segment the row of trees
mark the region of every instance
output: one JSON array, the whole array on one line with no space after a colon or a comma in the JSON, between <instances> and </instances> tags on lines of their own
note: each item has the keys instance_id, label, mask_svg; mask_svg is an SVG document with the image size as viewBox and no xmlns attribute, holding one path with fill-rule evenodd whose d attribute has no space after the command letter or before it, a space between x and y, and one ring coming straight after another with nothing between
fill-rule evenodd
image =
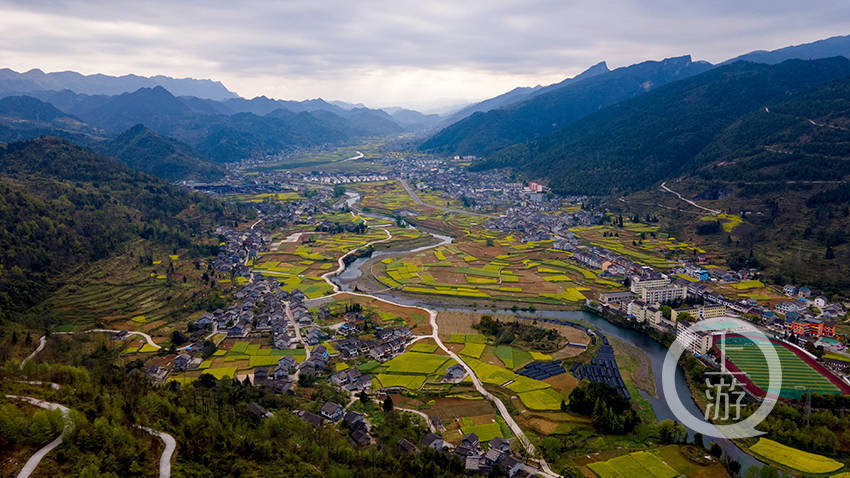
<instances>
[{"instance_id":1,"label":"row of trees","mask_svg":"<svg viewBox=\"0 0 850 478\"><path fill-rule=\"evenodd\" d=\"M545 351L553 351L560 348L564 339L555 329L546 329L533 325L522 323L516 320L508 322L495 319L489 315L483 315L478 323L473 326L483 334L495 337L497 344L510 344L515 342L520 343L536 350Z\"/></svg>"}]
</instances>

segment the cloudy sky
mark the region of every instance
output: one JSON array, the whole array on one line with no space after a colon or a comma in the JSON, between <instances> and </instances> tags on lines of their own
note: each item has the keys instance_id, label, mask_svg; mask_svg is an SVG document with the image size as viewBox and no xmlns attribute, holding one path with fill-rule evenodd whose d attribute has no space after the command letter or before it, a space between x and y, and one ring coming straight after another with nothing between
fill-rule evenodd
<instances>
[{"instance_id":1,"label":"cloudy sky","mask_svg":"<svg viewBox=\"0 0 850 478\"><path fill-rule=\"evenodd\" d=\"M850 33L850 2L811 0L694 0L556 0L552 1L402 0L383 1L326 0L273 2L220 0L70 1L31 0L16 2L0 1L0 66L20 71L37 68L47 71L75 70L84 73L164 75L216 79L245 98L260 95L289 99L323 98L365 103L372 107L397 105L428 109L489 97L515 87L557 82L605 59L611 69L644 60L691 54L694 58L716 62L756 49L772 49Z\"/></svg>"}]
</instances>

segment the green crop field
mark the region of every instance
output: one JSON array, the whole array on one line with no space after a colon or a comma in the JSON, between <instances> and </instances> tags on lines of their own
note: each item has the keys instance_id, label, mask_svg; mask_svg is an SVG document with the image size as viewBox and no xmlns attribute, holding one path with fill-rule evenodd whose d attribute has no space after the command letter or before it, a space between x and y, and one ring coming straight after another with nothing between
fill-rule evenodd
<instances>
[{"instance_id":1,"label":"green crop field","mask_svg":"<svg viewBox=\"0 0 850 478\"><path fill-rule=\"evenodd\" d=\"M565 399L557 392L550 388L545 388L541 389L518 393L518 395L523 404L530 409L535 410L560 410L561 403Z\"/></svg>"},{"instance_id":2,"label":"green crop field","mask_svg":"<svg viewBox=\"0 0 850 478\"><path fill-rule=\"evenodd\" d=\"M541 381L518 375L514 382L505 387L514 392L521 393L535 390L539 390L550 387L547 383Z\"/></svg>"},{"instance_id":3,"label":"green crop field","mask_svg":"<svg viewBox=\"0 0 850 478\"><path fill-rule=\"evenodd\" d=\"M629 454L620 456L606 461L591 463L587 466L601 478L631 478L640 477L663 478L673 478L679 476L680 473L662 461L659 457L652 453L644 451L640 451Z\"/></svg>"},{"instance_id":4,"label":"green crop field","mask_svg":"<svg viewBox=\"0 0 850 478\"><path fill-rule=\"evenodd\" d=\"M451 333L449 341L451 343L477 343L482 344L486 343L486 337L481 334L467 334Z\"/></svg>"},{"instance_id":5,"label":"green crop field","mask_svg":"<svg viewBox=\"0 0 850 478\"><path fill-rule=\"evenodd\" d=\"M532 360L532 356L524 350L506 345L499 345L496 349L496 355L504 364L508 369L515 369Z\"/></svg>"},{"instance_id":6,"label":"green crop field","mask_svg":"<svg viewBox=\"0 0 850 478\"><path fill-rule=\"evenodd\" d=\"M762 288L766 286L760 281L756 280L746 280L732 285L732 288L739 290L744 290Z\"/></svg>"},{"instance_id":7,"label":"green crop field","mask_svg":"<svg viewBox=\"0 0 850 478\"><path fill-rule=\"evenodd\" d=\"M793 469L806 473L813 473L820 474L833 472L842 468L844 464L824 456L810 453L786 446L768 439L760 438L756 444L750 447L751 451L770 460Z\"/></svg>"},{"instance_id":8,"label":"green crop field","mask_svg":"<svg viewBox=\"0 0 850 478\"><path fill-rule=\"evenodd\" d=\"M815 393L841 393L839 388L784 346L773 344L780 362L772 365L781 368L782 374L782 382L780 396L791 399L799 398L807 389ZM728 359L743 372L747 373L747 377L758 387L766 391L769 383L769 375L768 362L754 342L746 338L740 337L730 337L726 339L727 345L726 354Z\"/></svg>"},{"instance_id":9,"label":"green crop field","mask_svg":"<svg viewBox=\"0 0 850 478\"><path fill-rule=\"evenodd\" d=\"M375 377L382 387L388 388L393 387L401 387L413 390L419 389L423 384L426 378L426 375L400 374L382 373Z\"/></svg>"},{"instance_id":10,"label":"green crop field","mask_svg":"<svg viewBox=\"0 0 850 478\"><path fill-rule=\"evenodd\" d=\"M221 379L226 376L233 378L236 376L237 367L220 367L218 368L211 368L206 370L205 372L213 375L217 379Z\"/></svg>"},{"instance_id":11,"label":"green crop field","mask_svg":"<svg viewBox=\"0 0 850 478\"><path fill-rule=\"evenodd\" d=\"M550 361L552 360L552 356L544 353L533 351L529 351L529 353L532 359L538 361Z\"/></svg>"},{"instance_id":12,"label":"green crop field","mask_svg":"<svg viewBox=\"0 0 850 478\"><path fill-rule=\"evenodd\" d=\"M435 352L438 348L436 344L418 343L414 343L409 349L410 352L431 353Z\"/></svg>"},{"instance_id":13,"label":"green crop field","mask_svg":"<svg viewBox=\"0 0 850 478\"><path fill-rule=\"evenodd\" d=\"M497 437L503 437L501 430L501 428L498 423L493 422L480 425L463 425L462 430L463 434L475 433L479 438L480 442L488 442Z\"/></svg>"},{"instance_id":14,"label":"green crop field","mask_svg":"<svg viewBox=\"0 0 850 478\"><path fill-rule=\"evenodd\" d=\"M423 374L432 374L450 358L446 356L413 352L406 352L385 363L387 367L386 372L391 373Z\"/></svg>"},{"instance_id":15,"label":"green crop field","mask_svg":"<svg viewBox=\"0 0 850 478\"><path fill-rule=\"evenodd\" d=\"M471 343L466 343L465 347L460 351L460 354L475 358L480 358L484 351L486 346L483 344L469 342Z\"/></svg>"}]
</instances>

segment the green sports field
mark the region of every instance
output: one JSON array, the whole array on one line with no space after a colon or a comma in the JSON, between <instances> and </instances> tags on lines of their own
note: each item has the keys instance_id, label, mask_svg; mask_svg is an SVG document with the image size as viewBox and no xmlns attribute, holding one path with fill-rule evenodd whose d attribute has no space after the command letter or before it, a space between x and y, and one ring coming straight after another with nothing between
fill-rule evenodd
<instances>
[{"instance_id":1,"label":"green sports field","mask_svg":"<svg viewBox=\"0 0 850 478\"><path fill-rule=\"evenodd\" d=\"M780 362L774 364L782 370L782 380L780 396L787 399L797 399L807 390L817 393L841 393L840 389L825 377L790 350L780 344L772 344ZM726 356L737 368L746 373L748 378L761 390L767 390L769 382L769 373L768 362L756 344L751 339L742 337L727 337L726 341L727 347Z\"/></svg>"}]
</instances>

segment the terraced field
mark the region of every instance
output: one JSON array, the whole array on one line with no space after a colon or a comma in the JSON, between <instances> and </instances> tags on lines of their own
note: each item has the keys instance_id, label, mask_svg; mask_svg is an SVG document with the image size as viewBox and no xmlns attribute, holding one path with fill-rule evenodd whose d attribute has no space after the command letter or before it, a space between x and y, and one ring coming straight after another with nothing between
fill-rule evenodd
<instances>
[{"instance_id":1,"label":"terraced field","mask_svg":"<svg viewBox=\"0 0 850 478\"><path fill-rule=\"evenodd\" d=\"M582 302L587 298L583 293L593 289L606 290L620 285L616 281L598 282L598 271L590 271L567 259L572 253L550 249L551 241L541 241L523 244L508 236L501 237L490 233L475 233L466 229L461 241L426 252L394 259L385 259L371 269L376 279L389 288L418 294L555 304Z\"/></svg>"},{"instance_id":2,"label":"terraced field","mask_svg":"<svg viewBox=\"0 0 850 478\"><path fill-rule=\"evenodd\" d=\"M197 369L169 375L168 380L173 380L185 384L197 379L202 374L209 373L219 378L225 376L234 377L249 374L257 367L276 367L281 356L288 355L293 356L298 364L306 359L306 353L304 349L293 349L281 350L273 349L265 345L247 340L233 341L229 338L211 357L203 361Z\"/></svg>"}]
</instances>

